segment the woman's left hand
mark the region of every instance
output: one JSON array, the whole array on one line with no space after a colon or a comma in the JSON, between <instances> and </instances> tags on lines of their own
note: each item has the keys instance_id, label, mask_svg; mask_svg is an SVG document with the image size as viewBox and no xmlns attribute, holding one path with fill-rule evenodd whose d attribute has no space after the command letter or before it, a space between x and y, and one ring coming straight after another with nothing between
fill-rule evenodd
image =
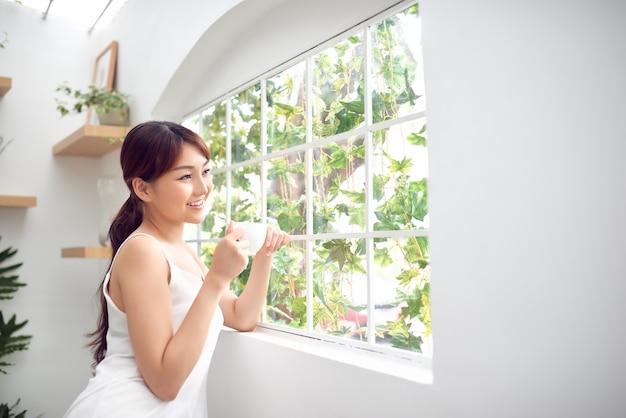
<instances>
[{"instance_id":1,"label":"woman's left hand","mask_svg":"<svg viewBox=\"0 0 626 418\"><path fill-rule=\"evenodd\" d=\"M263 252L268 256L272 255L279 248L287 244L291 241L289 235L282 231L278 227L271 225L267 225L267 232L265 241L263 245L256 254Z\"/></svg>"}]
</instances>

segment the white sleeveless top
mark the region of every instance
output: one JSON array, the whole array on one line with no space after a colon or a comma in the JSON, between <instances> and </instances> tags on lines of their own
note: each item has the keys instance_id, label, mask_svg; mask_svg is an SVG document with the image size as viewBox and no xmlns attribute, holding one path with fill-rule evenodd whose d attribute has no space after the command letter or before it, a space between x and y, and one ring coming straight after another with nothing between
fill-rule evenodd
<instances>
[{"instance_id":1,"label":"white sleeveless top","mask_svg":"<svg viewBox=\"0 0 626 418\"><path fill-rule=\"evenodd\" d=\"M109 329L106 336L107 342L107 351L104 359L97 365L94 376L89 381L87 386L70 407L64 416L65 418L114 417L127 418L159 417L178 418L208 418L206 390L208 370L223 322L223 314L218 305L212 320L208 336L201 356L174 400L170 401L162 401L151 392L141 376L131 346L126 315L118 309L107 292L112 269L108 270L104 280L103 290L108 310ZM202 278L175 266L164 251L170 270L170 287L172 303L172 319L174 333L178 330L202 284ZM131 238L140 235L153 236L138 233L127 238L118 250ZM111 265L115 262L116 254Z\"/></svg>"}]
</instances>

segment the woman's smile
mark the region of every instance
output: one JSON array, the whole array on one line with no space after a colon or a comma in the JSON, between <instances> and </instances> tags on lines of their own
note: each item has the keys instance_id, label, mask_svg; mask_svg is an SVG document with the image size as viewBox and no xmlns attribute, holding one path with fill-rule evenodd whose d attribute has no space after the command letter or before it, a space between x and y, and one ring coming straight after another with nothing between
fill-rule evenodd
<instances>
[{"instance_id":1,"label":"woman's smile","mask_svg":"<svg viewBox=\"0 0 626 418\"><path fill-rule=\"evenodd\" d=\"M203 199L193 202L187 203L187 206L194 208L200 209L204 207L205 199Z\"/></svg>"}]
</instances>

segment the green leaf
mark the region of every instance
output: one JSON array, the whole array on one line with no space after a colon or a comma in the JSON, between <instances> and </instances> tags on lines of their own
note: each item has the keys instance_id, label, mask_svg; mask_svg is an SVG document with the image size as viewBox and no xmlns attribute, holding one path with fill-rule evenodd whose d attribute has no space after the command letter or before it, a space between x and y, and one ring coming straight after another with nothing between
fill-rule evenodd
<instances>
[{"instance_id":1,"label":"green leaf","mask_svg":"<svg viewBox=\"0 0 626 418\"><path fill-rule=\"evenodd\" d=\"M345 169L348 163L348 159L347 155L346 150L340 147L335 145L326 148L332 149L329 160L326 163L327 166L333 168Z\"/></svg>"},{"instance_id":2,"label":"green leaf","mask_svg":"<svg viewBox=\"0 0 626 418\"><path fill-rule=\"evenodd\" d=\"M17 253L17 249L13 249L11 246L0 252L0 263L4 262L7 259L11 257L15 254Z\"/></svg>"},{"instance_id":3,"label":"green leaf","mask_svg":"<svg viewBox=\"0 0 626 418\"><path fill-rule=\"evenodd\" d=\"M423 136L419 135L415 133L410 133L406 138L407 142L408 142L413 145L422 146L426 146L426 138Z\"/></svg>"},{"instance_id":4,"label":"green leaf","mask_svg":"<svg viewBox=\"0 0 626 418\"><path fill-rule=\"evenodd\" d=\"M350 218L349 219L349 224L352 225L356 225L362 228L364 228L366 219L365 214L365 209L363 206L359 206L350 209L349 214Z\"/></svg>"},{"instance_id":5,"label":"green leaf","mask_svg":"<svg viewBox=\"0 0 626 418\"><path fill-rule=\"evenodd\" d=\"M389 255L389 251L388 248L375 248L374 253L374 260L379 266L384 267L388 266L393 264L393 258Z\"/></svg>"},{"instance_id":6,"label":"green leaf","mask_svg":"<svg viewBox=\"0 0 626 418\"><path fill-rule=\"evenodd\" d=\"M0 358L10 354L16 351L22 351L27 349L30 342L31 336L19 335L21 336L13 336L13 334L23 328L28 322L27 320L18 323L16 319L16 315L13 315L6 324L2 313L0 310ZM0 368L0 373L6 374L5 370ZM13 365L3 362L3 366Z\"/></svg>"},{"instance_id":7,"label":"green leaf","mask_svg":"<svg viewBox=\"0 0 626 418\"><path fill-rule=\"evenodd\" d=\"M364 114L364 102L362 98L359 98L361 99L355 101L349 102L342 101L340 102L346 110L360 115Z\"/></svg>"},{"instance_id":8,"label":"green leaf","mask_svg":"<svg viewBox=\"0 0 626 418\"><path fill-rule=\"evenodd\" d=\"M419 276L419 269L415 268L409 268L407 269L403 269L402 271L396 278L401 285L405 286L409 286L413 280Z\"/></svg>"},{"instance_id":9,"label":"green leaf","mask_svg":"<svg viewBox=\"0 0 626 418\"><path fill-rule=\"evenodd\" d=\"M399 230L400 228L400 224L398 221L398 217L391 212L383 209L384 210L376 210L375 215L378 221L374 226L374 230L378 231ZM387 203L385 206L389 206Z\"/></svg>"},{"instance_id":10,"label":"green leaf","mask_svg":"<svg viewBox=\"0 0 626 418\"><path fill-rule=\"evenodd\" d=\"M423 342L422 337L413 335L410 330L410 323L403 320L398 320L397 322L389 323L389 335L392 336L391 343L393 347L400 348L416 352L421 352L421 345Z\"/></svg>"},{"instance_id":11,"label":"green leaf","mask_svg":"<svg viewBox=\"0 0 626 418\"><path fill-rule=\"evenodd\" d=\"M12 299L14 293L21 287L25 286L27 284L17 282L19 276L15 275L7 276L6 273L11 272L22 266L22 262L3 267L0 267L0 300L5 300ZM17 249L13 249L11 246L0 252L0 264L12 257L17 253Z\"/></svg>"},{"instance_id":12,"label":"green leaf","mask_svg":"<svg viewBox=\"0 0 626 418\"><path fill-rule=\"evenodd\" d=\"M289 232L295 230L299 228L303 225L303 220L302 216L297 215L297 216L286 214L288 213L280 213L276 218L279 226L281 230Z\"/></svg>"},{"instance_id":13,"label":"green leaf","mask_svg":"<svg viewBox=\"0 0 626 418\"><path fill-rule=\"evenodd\" d=\"M346 190L341 190L341 193L347 197L353 202L359 204L363 204L365 201L365 191L358 192Z\"/></svg>"},{"instance_id":14,"label":"green leaf","mask_svg":"<svg viewBox=\"0 0 626 418\"><path fill-rule=\"evenodd\" d=\"M385 185L389 182L390 178L389 174L375 174L373 177L373 189L374 199L380 201L384 196L384 189Z\"/></svg>"},{"instance_id":15,"label":"green leaf","mask_svg":"<svg viewBox=\"0 0 626 418\"><path fill-rule=\"evenodd\" d=\"M391 159L390 171L395 173L399 172L400 173L407 174L409 171L412 166L413 168L413 164L411 159L406 157L401 160L400 161Z\"/></svg>"},{"instance_id":16,"label":"green leaf","mask_svg":"<svg viewBox=\"0 0 626 418\"><path fill-rule=\"evenodd\" d=\"M336 239L338 240L332 240L323 244L323 247L329 249L330 253L326 260L328 262L336 262L338 265L340 270L342 270L345 263L350 254L350 244L345 240Z\"/></svg>"},{"instance_id":17,"label":"green leaf","mask_svg":"<svg viewBox=\"0 0 626 418\"><path fill-rule=\"evenodd\" d=\"M421 347L423 341L420 336L416 336L412 334L397 334L392 337L391 342L392 346L397 348L401 348L409 351L418 352L422 352Z\"/></svg>"},{"instance_id":18,"label":"green leaf","mask_svg":"<svg viewBox=\"0 0 626 418\"><path fill-rule=\"evenodd\" d=\"M22 399L18 399L10 408L7 403L0 404L0 418L25 418L27 410L24 410L18 413L17 414L16 409Z\"/></svg>"}]
</instances>

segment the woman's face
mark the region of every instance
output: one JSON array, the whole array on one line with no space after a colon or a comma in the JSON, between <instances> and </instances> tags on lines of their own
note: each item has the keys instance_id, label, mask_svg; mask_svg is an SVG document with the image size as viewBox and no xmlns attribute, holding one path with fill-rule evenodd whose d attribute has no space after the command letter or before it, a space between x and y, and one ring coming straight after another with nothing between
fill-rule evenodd
<instances>
[{"instance_id":1,"label":"woman's face","mask_svg":"<svg viewBox=\"0 0 626 418\"><path fill-rule=\"evenodd\" d=\"M161 217L175 223L184 222L197 224L203 221L205 214L205 206L206 200L213 188L212 176L209 167L209 161L192 145L185 143L178 159L170 170L151 183L153 193L150 207Z\"/></svg>"}]
</instances>

